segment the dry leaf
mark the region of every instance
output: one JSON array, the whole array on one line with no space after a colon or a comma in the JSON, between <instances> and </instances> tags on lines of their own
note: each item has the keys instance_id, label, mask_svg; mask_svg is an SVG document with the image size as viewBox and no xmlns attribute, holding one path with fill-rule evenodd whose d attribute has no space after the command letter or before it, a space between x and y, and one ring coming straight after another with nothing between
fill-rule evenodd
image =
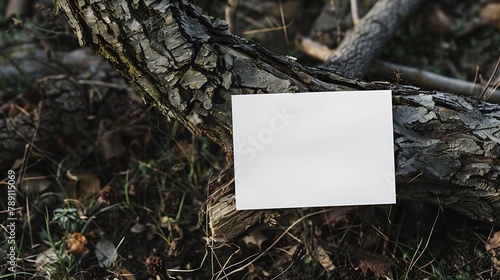
<instances>
[{"instance_id":1,"label":"dry leaf","mask_svg":"<svg viewBox=\"0 0 500 280\"><path fill-rule=\"evenodd\" d=\"M255 231L251 233L243 238L243 239L247 246L251 247L252 246L257 246L258 249L261 250L261 246L264 241L268 239L259 231Z\"/></svg>"},{"instance_id":2,"label":"dry leaf","mask_svg":"<svg viewBox=\"0 0 500 280\"><path fill-rule=\"evenodd\" d=\"M80 233L73 233L70 238L66 241L68 252L76 256L81 256L85 255L88 251L88 248L85 246L88 242L85 236Z\"/></svg>"},{"instance_id":3,"label":"dry leaf","mask_svg":"<svg viewBox=\"0 0 500 280\"><path fill-rule=\"evenodd\" d=\"M80 175L78 175L79 189L81 193L80 197L84 199L90 198L96 194L100 192L100 188L101 184L99 179L96 174L90 173L84 173Z\"/></svg>"},{"instance_id":4,"label":"dry leaf","mask_svg":"<svg viewBox=\"0 0 500 280\"><path fill-rule=\"evenodd\" d=\"M500 231L496 231L493 235L487 242L485 246L486 249L490 255L495 269L500 270L500 259L499 261L500 253L499 255L500 249Z\"/></svg>"},{"instance_id":5,"label":"dry leaf","mask_svg":"<svg viewBox=\"0 0 500 280\"><path fill-rule=\"evenodd\" d=\"M25 164L25 159L23 158L18 158L20 159L16 159L12 165L10 169L13 170L19 169L22 165L24 162Z\"/></svg>"},{"instance_id":6,"label":"dry leaf","mask_svg":"<svg viewBox=\"0 0 500 280\"><path fill-rule=\"evenodd\" d=\"M485 4L481 9L480 14L481 21L486 24L496 28L500 30L500 3L492 2Z\"/></svg>"},{"instance_id":7,"label":"dry leaf","mask_svg":"<svg viewBox=\"0 0 500 280\"><path fill-rule=\"evenodd\" d=\"M365 277L369 269L374 273L377 278L382 277L388 274L391 264L392 266L392 261L388 258L384 256L368 253L364 251L357 251L357 256L359 264L359 267Z\"/></svg>"},{"instance_id":8,"label":"dry leaf","mask_svg":"<svg viewBox=\"0 0 500 280\"><path fill-rule=\"evenodd\" d=\"M336 269L336 267L333 263L328 254L323 248L322 246L318 245L315 249L315 254L318 261L327 271L332 271Z\"/></svg>"},{"instance_id":9,"label":"dry leaf","mask_svg":"<svg viewBox=\"0 0 500 280\"><path fill-rule=\"evenodd\" d=\"M95 249L95 254L100 266L103 267L108 267L113 263L114 263L117 258L117 254L116 247L108 240L104 238L103 238L96 244Z\"/></svg>"},{"instance_id":10,"label":"dry leaf","mask_svg":"<svg viewBox=\"0 0 500 280\"><path fill-rule=\"evenodd\" d=\"M292 260L293 260L293 258L296 254L297 250L299 246L298 245L294 245L290 247L289 248L288 250L284 249L284 251L287 253L284 255L284 259L285 258Z\"/></svg>"}]
</instances>

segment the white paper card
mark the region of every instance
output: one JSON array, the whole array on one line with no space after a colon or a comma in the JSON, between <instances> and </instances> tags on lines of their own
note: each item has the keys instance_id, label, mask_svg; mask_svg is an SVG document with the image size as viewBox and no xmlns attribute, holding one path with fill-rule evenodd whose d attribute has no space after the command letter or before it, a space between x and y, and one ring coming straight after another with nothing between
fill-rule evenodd
<instances>
[{"instance_id":1,"label":"white paper card","mask_svg":"<svg viewBox=\"0 0 500 280\"><path fill-rule=\"evenodd\" d=\"M387 204L395 203L395 172L391 91L356 91L354 92L334 92L282 94L232 95L233 143L234 147L236 208L239 210L352 205Z\"/></svg>"}]
</instances>

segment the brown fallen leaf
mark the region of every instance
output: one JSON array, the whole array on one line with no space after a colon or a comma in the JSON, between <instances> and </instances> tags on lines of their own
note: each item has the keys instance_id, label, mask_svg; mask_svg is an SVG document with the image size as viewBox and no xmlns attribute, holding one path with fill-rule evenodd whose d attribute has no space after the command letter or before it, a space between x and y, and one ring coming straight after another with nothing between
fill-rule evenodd
<instances>
[{"instance_id":1,"label":"brown fallen leaf","mask_svg":"<svg viewBox=\"0 0 500 280\"><path fill-rule=\"evenodd\" d=\"M251 233L243 238L243 239L247 246L251 247L252 246L256 246L259 250L260 252L262 243L268 239L259 231L255 231Z\"/></svg>"},{"instance_id":2,"label":"brown fallen leaf","mask_svg":"<svg viewBox=\"0 0 500 280\"><path fill-rule=\"evenodd\" d=\"M357 251L356 256L357 254L358 264L364 276L366 276L368 270L372 271L378 279L379 278L385 276L389 273L390 268L392 264L392 260L387 257L380 255L368 253L364 251Z\"/></svg>"},{"instance_id":3,"label":"brown fallen leaf","mask_svg":"<svg viewBox=\"0 0 500 280\"><path fill-rule=\"evenodd\" d=\"M327 271L332 271L336 269L336 267L333 263L327 252L326 252L322 246L318 245L315 249L315 254L318 261Z\"/></svg>"},{"instance_id":4,"label":"brown fallen leaf","mask_svg":"<svg viewBox=\"0 0 500 280\"><path fill-rule=\"evenodd\" d=\"M496 231L493 235L487 242L485 246L486 249L490 256L495 269L500 270L500 259L499 261L500 253L499 255L500 249L500 231Z\"/></svg>"},{"instance_id":5,"label":"brown fallen leaf","mask_svg":"<svg viewBox=\"0 0 500 280\"><path fill-rule=\"evenodd\" d=\"M70 238L66 241L68 253L72 254L78 257L80 257L84 255L89 251L86 245L88 242L86 238L83 234L79 233L73 233Z\"/></svg>"}]
</instances>

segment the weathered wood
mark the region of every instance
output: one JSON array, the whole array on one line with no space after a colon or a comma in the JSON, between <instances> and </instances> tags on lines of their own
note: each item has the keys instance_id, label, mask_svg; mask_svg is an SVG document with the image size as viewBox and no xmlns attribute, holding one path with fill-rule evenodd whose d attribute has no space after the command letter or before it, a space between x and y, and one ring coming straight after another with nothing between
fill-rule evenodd
<instances>
[{"instance_id":1,"label":"weathered wood","mask_svg":"<svg viewBox=\"0 0 500 280\"><path fill-rule=\"evenodd\" d=\"M410 13L415 11L424 0L379 0L363 19L355 26L353 30L348 32L346 36L328 59L325 65L328 68L336 70L346 76L355 77L361 77L382 50L386 43L393 35L402 22Z\"/></svg>"},{"instance_id":2,"label":"weathered wood","mask_svg":"<svg viewBox=\"0 0 500 280\"><path fill-rule=\"evenodd\" d=\"M187 1L155 1L143 0L127 1L81 0L77 1L55 0L57 10L64 11L81 44L96 50L136 87L146 102L153 104L164 114L177 120L196 133L208 136L223 147L227 155L228 168L209 183L212 193L200 215L209 217L212 238L221 242L233 238L259 222L272 223L276 215L274 211L234 211L234 186L232 172L232 145L230 95L276 92L330 91L368 89L393 89L393 95L398 197L437 202L456 209L469 216L492 220L500 218L498 199L500 143L500 106L475 102L469 99L438 92L425 92L416 88L391 85L387 83L371 83L342 77L326 69L304 67L288 58L274 54L261 47L229 34L225 22L202 15L200 10ZM356 104L346 104L356 111ZM369 146L369 136L365 142Z\"/></svg>"},{"instance_id":3,"label":"weathered wood","mask_svg":"<svg viewBox=\"0 0 500 280\"><path fill-rule=\"evenodd\" d=\"M469 99L438 92L430 93L413 93L409 95L393 96L396 167L396 180L398 187L398 198L431 202L450 207L471 217L493 220L500 218L500 201L499 196L500 176L500 106L491 104L474 102Z\"/></svg>"}]
</instances>

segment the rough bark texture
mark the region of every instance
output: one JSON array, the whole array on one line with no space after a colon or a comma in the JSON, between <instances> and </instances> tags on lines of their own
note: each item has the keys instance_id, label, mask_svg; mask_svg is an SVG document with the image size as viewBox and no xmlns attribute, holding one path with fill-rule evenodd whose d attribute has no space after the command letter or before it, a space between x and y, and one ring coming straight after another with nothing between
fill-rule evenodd
<instances>
[{"instance_id":1,"label":"rough bark texture","mask_svg":"<svg viewBox=\"0 0 500 280\"><path fill-rule=\"evenodd\" d=\"M431 93L409 91L410 95L393 96L396 163L396 180L398 187L398 198L402 198L436 203L453 208L469 216L491 220L497 220L500 216L500 201L498 194L500 183L500 106L491 104L473 102L465 98L437 92Z\"/></svg>"},{"instance_id":2,"label":"rough bark texture","mask_svg":"<svg viewBox=\"0 0 500 280\"><path fill-rule=\"evenodd\" d=\"M393 35L402 22L412 12L425 0L380 0L374 6L352 31L348 32L346 36L342 41L335 51L328 59L325 66L341 73L346 76L353 77L361 77L381 51L386 43Z\"/></svg>"},{"instance_id":3,"label":"rough bark texture","mask_svg":"<svg viewBox=\"0 0 500 280\"><path fill-rule=\"evenodd\" d=\"M228 168L209 183L212 193L200 215L209 219L212 239L223 241L233 238L260 222L273 223L277 213L270 211L236 211L234 207L234 187L232 171L232 142L230 96L237 94L374 89L393 89L393 95L398 197L438 202L474 217L493 220L500 217L498 199L500 143L500 106L473 102L468 99L443 93L420 91L416 88L395 86L387 83L370 83L341 77L327 70L303 67L289 58L273 54L261 47L229 34L225 22L209 18L187 1L149 1L145 0L125 1L55 0L57 9L65 12L81 43L94 49L136 86L146 102L153 104L166 115L176 119L196 133L206 135L221 145L227 153ZM345 104L355 110L357 104Z\"/></svg>"}]
</instances>

